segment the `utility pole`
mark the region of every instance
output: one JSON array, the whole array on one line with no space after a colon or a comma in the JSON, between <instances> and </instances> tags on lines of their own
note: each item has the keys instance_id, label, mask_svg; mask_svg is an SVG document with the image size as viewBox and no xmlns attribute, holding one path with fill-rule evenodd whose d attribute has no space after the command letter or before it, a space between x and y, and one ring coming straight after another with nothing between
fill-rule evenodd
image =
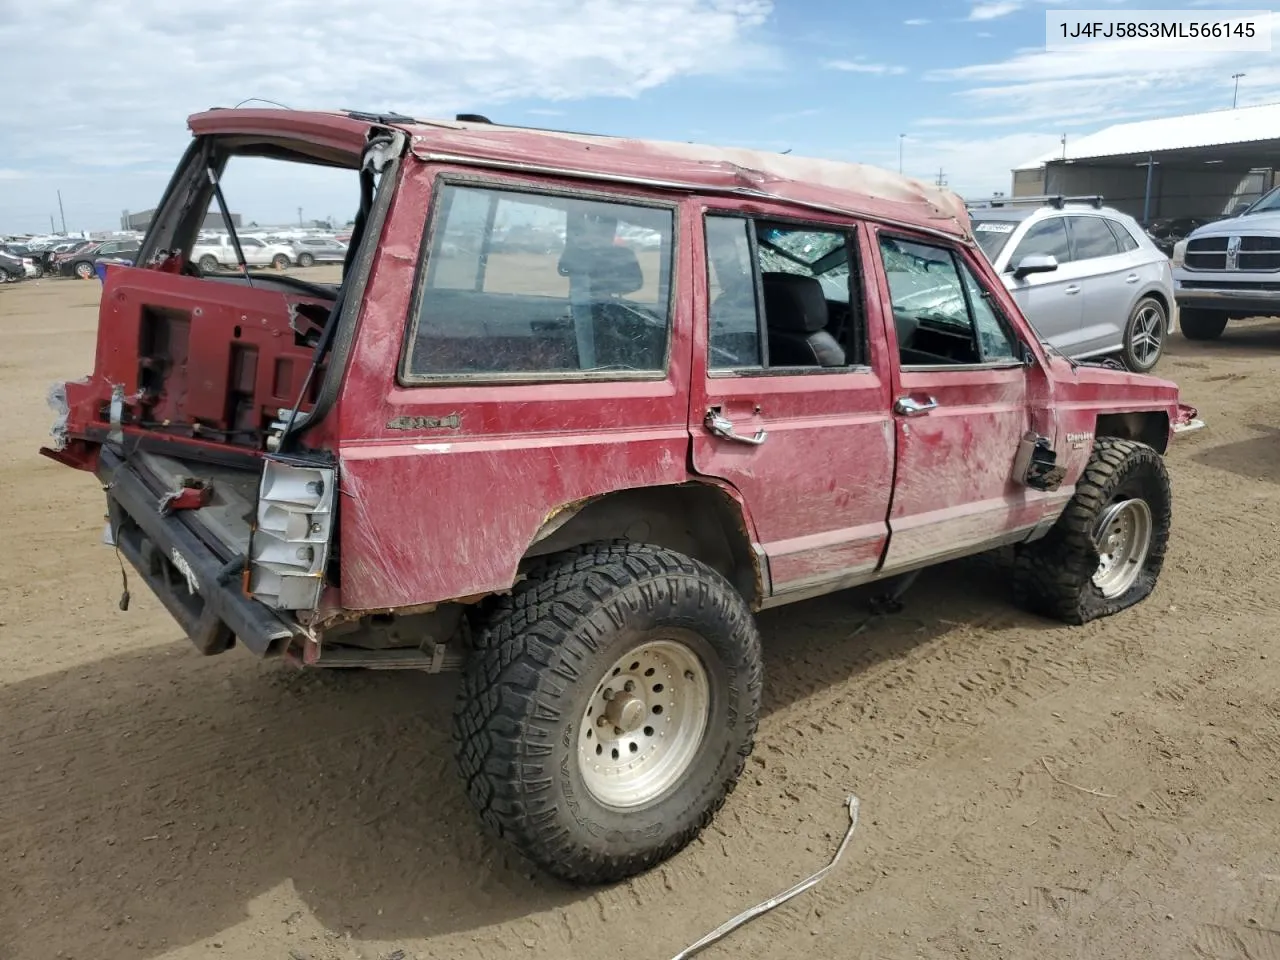
<instances>
[{"instance_id":1,"label":"utility pole","mask_svg":"<svg viewBox=\"0 0 1280 960\"><path fill-rule=\"evenodd\" d=\"M1242 72L1231 75L1234 81L1235 81L1234 86L1232 108L1235 109L1237 104L1239 81L1240 78L1247 75Z\"/></svg>"},{"instance_id":2,"label":"utility pole","mask_svg":"<svg viewBox=\"0 0 1280 960\"><path fill-rule=\"evenodd\" d=\"M940 187L946 186L946 179L944 171L942 167L940 167L936 180L936 185Z\"/></svg>"},{"instance_id":3,"label":"utility pole","mask_svg":"<svg viewBox=\"0 0 1280 960\"><path fill-rule=\"evenodd\" d=\"M1062 159L1065 161L1066 157L1067 136L1064 132L1061 136L1060 141L1062 149Z\"/></svg>"},{"instance_id":4,"label":"utility pole","mask_svg":"<svg viewBox=\"0 0 1280 960\"><path fill-rule=\"evenodd\" d=\"M54 220L54 216L50 213L50 219L51 233L56 233L56 228Z\"/></svg>"},{"instance_id":5,"label":"utility pole","mask_svg":"<svg viewBox=\"0 0 1280 960\"><path fill-rule=\"evenodd\" d=\"M62 229L62 233L66 235L66 228L65 213L61 196L60 189L57 192Z\"/></svg>"},{"instance_id":6,"label":"utility pole","mask_svg":"<svg viewBox=\"0 0 1280 960\"><path fill-rule=\"evenodd\" d=\"M299 227L303 227L303 208L300 206L297 208L298 216Z\"/></svg>"},{"instance_id":7,"label":"utility pole","mask_svg":"<svg viewBox=\"0 0 1280 960\"><path fill-rule=\"evenodd\" d=\"M903 174L903 157L905 134L899 133L899 159L898 170L899 174Z\"/></svg>"}]
</instances>

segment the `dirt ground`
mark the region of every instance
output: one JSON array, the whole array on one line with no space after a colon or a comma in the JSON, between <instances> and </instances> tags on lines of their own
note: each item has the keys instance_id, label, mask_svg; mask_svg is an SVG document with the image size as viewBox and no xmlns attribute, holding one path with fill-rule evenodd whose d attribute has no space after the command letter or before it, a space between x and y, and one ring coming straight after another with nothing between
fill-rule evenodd
<instances>
[{"instance_id":1,"label":"dirt ground","mask_svg":"<svg viewBox=\"0 0 1280 960\"><path fill-rule=\"evenodd\" d=\"M861 797L864 817L843 864L821 887L712 948L707 957L974 958L1280 958L1280 661L1277 586L1280 582L1280 321L1233 326L1219 343L1176 342L1160 367L1201 410L1209 428L1178 440L1170 455L1176 518L1166 570L1155 596L1135 610L1079 629L1027 617L1011 607L998 567L975 560L931 571L911 590L907 611L861 631L866 596L849 592L766 614L766 714L746 777L710 831L669 865L607 890L572 889L547 880L481 832L454 777L447 727L454 680L413 674L297 674L239 651L207 659L196 654L144 588L119 612L120 569L100 540L103 502L93 480L37 456L48 423L47 384L91 369L99 284L55 279L0 288L0 525L6 546L0 573L0 958L120 958L662 958L825 862L845 826L845 794Z\"/></svg>"}]
</instances>

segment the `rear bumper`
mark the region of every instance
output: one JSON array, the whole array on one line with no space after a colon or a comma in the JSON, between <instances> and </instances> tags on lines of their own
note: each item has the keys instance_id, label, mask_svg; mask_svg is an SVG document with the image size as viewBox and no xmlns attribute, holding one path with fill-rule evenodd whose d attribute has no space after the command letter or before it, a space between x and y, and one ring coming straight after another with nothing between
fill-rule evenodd
<instances>
[{"instance_id":1,"label":"rear bumper","mask_svg":"<svg viewBox=\"0 0 1280 960\"><path fill-rule=\"evenodd\" d=\"M235 639L259 656L280 654L297 630L242 591L243 557L223 558L195 534L179 514L162 515L159 509L160 495L151 488L141 474L107 447L102 447L96 473L106 489L110 522L116 545L201 652L211 654L225 651Z\"/></svg>"}]
</instances>

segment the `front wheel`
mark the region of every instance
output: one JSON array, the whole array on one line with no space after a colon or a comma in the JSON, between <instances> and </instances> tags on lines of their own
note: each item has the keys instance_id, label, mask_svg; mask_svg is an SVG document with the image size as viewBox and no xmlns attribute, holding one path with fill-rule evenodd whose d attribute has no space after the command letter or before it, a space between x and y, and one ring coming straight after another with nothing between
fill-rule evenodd
<instances>
[{"instance_id":1,"label":"front wheel","mask_svg":"<svg viewBox=\"0 0 1280 960\"><path fill-rule=\"evenodd\" d=\"M723 577L695 560L656 546L620 542L592 544L540 561L488 620L466 667L453 724L458 760L470 799L488 825L544 870L570 882L603 883L624 879L660 863L691 842L710 821L736 783L753 745L760 704L762 666L758 633L746 602Z\"/></svg>"},{"instance_id":2,"label":"front wheel","mask_svg":"<svg viewBox=\"0 0 1280 960\"><path fill-rule=\"evenodd\" d=\"M1168 476L1161 456L1153 448L1131 440L1104 437L1097 439L1089 462L1070 502L1045 538L1019 548L1014 573L1014 598L1030 611L1078 625L1119 612L1145 599L1153 590L1162 567L1171 521L1171 494Z\"/></svg>"},{"instance_id":3,"label":"front wheel","mask_svg":"<svg viewBox=\"0 0 1280 960\"><path fill-rule=\"evenodd\" d=\"M200 257L198 261L199 268L202 274L209 274L216 271L219 267L219 263L215 256L207 254Z\"/></svg>"},{"instance_id":4,"label":"front wheel","mask_svg":"<svg viewBox=\"0 0 1280 960\"><path fill-rule=\"evenodd\" d=\"M77 278L84 280L91 279L95 273L93 263L82 261L75 264L74 273Z\"/></svg>"},{"instance_id":5,"label":"front wheel","mask_svg":"<svg viewBox=\"0 0 1280 960\"><path fill-rule=\"evenodd\" d=\"M315 259L313 255L309 253L301 253L298 258L298 266L302 268L308 268L314 265Z\"/></svg>"},{"instance_id":6,"label":"front wheel","mask_svg":"<svg viewBox=\"0 0 1280 960\"><path fill-rule=\"evenodd\" d=\"M1184 337L1190 340L1203 341L1217 339L1224 331L1228 321L1228 314L1200 309L1181 309L1179 316L1179 325Z\"/></svg>"},{"instance_id":7,"label":"front wheel","mask_svg":"<svg viewBox=\"0 0 1280 960\"><path fill-rule=\"evenodd\" d=\"M0 284L7 283L14 279L7 269L0 268Z\"/></svg>"},{"instance_id":8,"label":"front wheel","mask_svg":"<svg viewBox=\"0 0 1280 960\"><path fill-rule=\"evenodd\" d=\"M1125 329L1122 354L1126 367L1133 372L1145 373L1153 369L1162 355L1167 327L1167 317L1165 309L1159 301L1150 297L1144 297L1135 305Z\"/></svg>"},{"instance_id":9,"label":"front wheel","mask_svg":"<svg viewBox=\"0 0 1280 960\"><path fill-rule=\"evenodd\" d=\"M278 270L284 270L290 266L290 259L285 255L281 254L277 254L271 261L273 267Z\"/></svg>"}]
</instances>

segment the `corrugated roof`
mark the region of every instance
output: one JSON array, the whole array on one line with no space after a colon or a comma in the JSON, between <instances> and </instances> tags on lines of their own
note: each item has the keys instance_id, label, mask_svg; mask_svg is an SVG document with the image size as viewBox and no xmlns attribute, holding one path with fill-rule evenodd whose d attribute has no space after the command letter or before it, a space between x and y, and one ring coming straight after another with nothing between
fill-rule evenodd
<instances>
[{"instance_id":1,"label":"corrugated roof","mask_svg":"<svg viewBox=\"0 0 1280 960\"><path fill-rule=\"evenodd\" d=\"M1065 160L1080 160L1274 140L1280 140L1280 103L1276 103L1119 124L1073 141L1068 137ZM1017 170L1035 169L1050 161L1065 159L1062 150L1058 149L1013 168Z\"/></svg>"}]
</instances>

